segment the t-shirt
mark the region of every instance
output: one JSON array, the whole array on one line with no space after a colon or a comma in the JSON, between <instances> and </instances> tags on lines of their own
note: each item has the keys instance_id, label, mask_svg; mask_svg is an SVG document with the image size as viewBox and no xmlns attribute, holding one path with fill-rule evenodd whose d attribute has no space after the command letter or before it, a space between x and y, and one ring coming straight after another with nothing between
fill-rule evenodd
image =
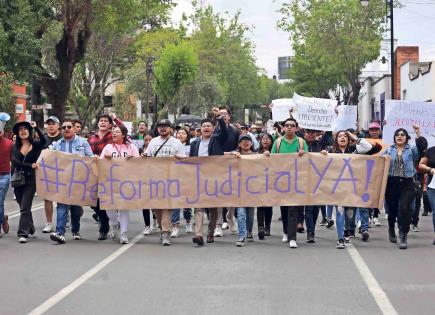
<instances>
[{"instance_id":1,"label":"t-shirt","mask_svg":"<svg viewBox=\"0 0 435 315\"><path fill-rule=\"evenodd\" d=\"M48 148L52 143L57 141L61 139L63 137L61 133L59 133L59 134L53 137L52 137L47 134L45 134L46 142L46 143L45 147Z\"/></svg>"},{"instance_id":2,"label":"t-shirt","mask_svg":"<svg viewBox=\"0 0 435 315\"><path fill-rule=\"evenodd\" d=\"M289 140L285 137L281 137L281 141L279 149L279 152L277 152L276 146L277 144L278 139L274 141L271 154L272 153L292 153L296 153L300 151L300 148L299 139L303 139L303 150L308 153L308 147L306 142L303 138L296 137L292 140Z\"/></svg>"},{"instance_id":3,"label":"t-shirt","mask_svg":"<svg viewBox=\"0 0 435 315\"><path fill-rule=\"evenodd\" d=\"M157 157L165 157L178 155L179 156L184 157L186 156L184 147L180 140L176 139L175 137L171 137L167 139L163 139L159 136L152 139L149 144L146 150L146 155L154 158L156 152L158 151ZM160 146L162 148L159 150Z\"/></svg>"},{"instance_id":4,"label":"t-shirt","mask_svg":"<svg viewBox=\"0 0 435 315\"><path fill-rule=\"evenodd\" d=\"M0 174L3 173L10 173L11 169L10 165L11 161L11 156L13 149L13 142L9 139L3 137L1 138L0 139Z\"/></svg>"},{"instance_id":5,"label":"t-shirt","mask_svg":"<svg viewBox=\"0 0 435 315\"><path fill-rule=\"evenodd\" d=\"M198 156L209 156L208 151L208 149L211 138L205 139L201 138L200 141L198 152Z\"/></svg>"},{"instance_id":6,"label":"t-shirt","mask_svg":"<svg viewBox=\"0 0 435 315\"><path fill-rule=\"evenodd\" d=\"M105 158L105 155L111 155L113 159L114 158L124 158L128 156L139 157L139 152L136 146L132 144L119 144L110 143L112 144L107 144L104 148L101 154L100 158Z\"/></svg>"}]
</instances>

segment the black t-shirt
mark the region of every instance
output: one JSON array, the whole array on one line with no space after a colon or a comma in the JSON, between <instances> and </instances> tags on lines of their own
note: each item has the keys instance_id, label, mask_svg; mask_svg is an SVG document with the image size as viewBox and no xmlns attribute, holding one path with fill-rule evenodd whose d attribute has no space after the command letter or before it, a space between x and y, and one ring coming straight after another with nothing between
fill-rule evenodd
<instances>
[{"instance_id":1,"label":"black t-shirt","mask_svg":"<svg viewBox=\"0 0 435 315\"><path fill-rule=\"evenodd\" d=\"M426 165L431 168L435 168L435 145L434 147L430 147L426 152L424 156L425 157L429 160L428 161ZM432 175L429 174L428 181L429 184L432 179Z\"/></svg>"},{"instance_id":2,"label":"black t-shirt","mask_svg":"<svg viewBox=\"0 0 435 315\"><path fill-rule=\"evenodd\" d=\"M60 134L59 132L59 134L53 137L51 137L47 134L45 134L46 143L45 148L48 148L52 143L57 141L59 140L63 137L61 132Z\"/></svg>"}]
</instances>

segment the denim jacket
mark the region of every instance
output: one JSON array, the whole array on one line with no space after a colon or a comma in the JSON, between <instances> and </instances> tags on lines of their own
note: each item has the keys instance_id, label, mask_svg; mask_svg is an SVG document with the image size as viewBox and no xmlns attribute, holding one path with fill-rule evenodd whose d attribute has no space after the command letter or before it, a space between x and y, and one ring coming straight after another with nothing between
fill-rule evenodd
<instances>
[{"instance_id":1,"label":"denim jacket","mask_svg":"<svg viewBox=\"0 0 435 315\"><path fill-rule=\"evenodd\" d=\"M53 143L51 147L53 150L62 152L69 153L69 148L71 142L71 148L72 154L77 154L81 156L85 156L92 157L93 153L89 144L86 139L83 138L76 135L75 135L73 139L70 141L66 141L63 137L59 140Z\"/></svg>"},{"instance_id":2,"label":"denim jacket","mask_svg":"<svg viewBox=\"0 0 435 315\"><path fill-rule=\"evenodd\" d=\"M402 154L405 170L405 177L413 177L416 173L416 168L415 166L419 158L419 154L416 146L412 146L408 144L406 144L403 150ZM389 169L389 176L393 176L393 165L395 160L397 156L397 146L394 144L383 152L382 156L388 155L391 157L391 161Z\"/></svg>"}]
</instances>

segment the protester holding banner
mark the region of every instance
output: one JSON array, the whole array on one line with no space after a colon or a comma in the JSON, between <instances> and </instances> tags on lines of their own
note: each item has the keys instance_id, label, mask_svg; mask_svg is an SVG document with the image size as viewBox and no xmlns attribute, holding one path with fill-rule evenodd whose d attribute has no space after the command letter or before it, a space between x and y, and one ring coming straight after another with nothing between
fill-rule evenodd
<instances>
[{"instance_id":1,"label":"protester holding banner","mask_svg":"<svg viewBox=\"0 0 435 315\"><path fill-rule=\"evenodd\" d=\"M74 154L91 157L93 154L89 144L85 139L78 136L74 128L73 121L67 118L62 122L62 133L63 137L58 141L54 142L51 147L52 150L58 151L70 154ZM65 231L69 209L71 214L71 230L74 240L81 240L80 229L80 218L82 209L79 205L74 205L61 203L57 203L57 216L56 231L50 235L50 239L60 244L64 244L66 242L65 237Z\"/></svg>"},{"instance_id":2,"label":"protester holding banner","mask_svg":"<svg viewBox=\"0 0 435 315\"><path fill-rule=\"evenodd\" d=\"M419 165L419 169L420 169L429 175L428 177L427 194L431 205L431 209L435 209L435 176L434 178L435 170L435 145L426 151L424 156L421 160ZM433 227L435 234L435 211L432 211ZM435 235L434 233L433 245L435 245Z\"/></svg>"},{"instance_id":3,"label":"protester holding banner","mask_svg":"<svg viewBox=\"0 0 435 315\"><path fill-rule=\"evenodd\" d=\"M366 140L362 138L359 138L349 131L339 130L335 136L333 148L329 150L329 153L338 154L364 154L372 150L372 145ZM336 227L338 239L337 244L338 249L345 249L345 237L347 242L350 237L354 236L355 231L347 231L345 236L345 216L350 218L354 217L355 208L335 206L336 212ZM368 212L364 212L361 214L367 216L362 222L367 222L367 227L364 223L362 236L367 240L369 235L368 233ZM327 154L324 149L322 153Z\"/></svg>"},{"instance_id":4,"label":"protester holding banner","mask_svg":"<svg viewBox=\"0 0 435 315\"><path fill-rule=\"evenodd\" d=\"M171 135L171 121L164 119L157 123L157 129L159 136L152 139L147 148L145 155L149 157L166 157L173 156L181 158L186 156L184 147L180 141ZM171 209L159 209L154 212L161 226L162 244L163 246L167 246L171 245L169 232L171 225Z\"/></svg>"},{"instance_id":5,"label":"protester holding banner","mask_svg":"<svg viewBox=\"0 0 435 315\"><path fill-rule=\"evenodd\" d=\"M261 206L257 208L257 214L258 234L259 240L263 240L265 236L270 236L272 216L273 214L273 207ZM261 136L260 142L260 146L259 153L263 154L267 154L271 152L273 143L273 135L266 133Z\"/></svg>"},{"instance_id":6,"label":"protester holding banner","mask_svg":"<svg viewBox=\"0 0 435 315\"><path fill-rule=\"evenodd\" d=\"M414 178L416 174L416 163L419 157L419 150L421 153L424 149L421 145L423 137L420 137L420 127L415 125L413 127L416 138L416 146L412 146L408 143L411 138L406 129L402 128L397 129L394 134L394 144L383 152L384 157L386 155L390 156L391 160L389 171L389 175L386 189L385 198L389 213L388 219L389 229L389 240L393 243L397 243L397 237L395 231L396 220L397 221L399 232L399 249L407 249L407 235L409 231L413 212L415 199L417 194L418 189L415 184Z\"/></svg>"},{"instance_id":7,"label":"protester holding banner","mask_svg":"<svg viewBox=\"0 0 435 315\"><path fill-rule=\"evenodd\" d=\"M14 148L12 159L12 164L13 174L11 179L11 183L18 203L20 207L20 217L18 230L17 234L19 238L19 243L26 243L29 236L34 234L35 230L31 208L36 189L35 169L38 167L36 163L42 150L46 144L46 139L41 131L38 127L32 128L29 122L23 121L15 124L13 128L13 132L16 136L16 142ZM34 129L38 135L40 140L35 142L33 139L33 133Z\"/></svg>"},{"instance_id":8,"label":"protester holding banner","mask_svg":"<svg viewBox=\"0 0 435 315\"><path fill-rule=\"evenodd\" d=\"M272 149L272 153L276 154L293 153L297 153L301 156L308 151L308 146L304 139L297 136L296 133L298 129L298 122L293 118L287 118L283 124L285 135L275 140ZM281 215L283 227L283 235L282 242L289 242L289 248L297 248L296 237L298 218L299 213L304 211L304 206L281 206Z\"/></svg>"},{"instance_id":9,"label":"protester holding banner","mask_svg":"<svg viewBox=\"0 0 435 315\"><path fill-rule=\"evenodd\" d=\"M224 120L224 119L219 110L214 109L213 112L218 121L219 127L217 132L213 130L213 123L211 119L203 119L201 122L201 138L194 140L191 144L190 153L190 157L222 155L224 154L223 146L227 138L228 132L228 127ZM207 243L214 243L214 233L218 216L218 212L217 208L195 208L194 212L195 218L195 237L192 239L193 243L200 247L204 245L203 234L203 226L204 212L208 209L209 219L207 238Z\"/></svg>"},{"instance_id":10,"label":"protester holding banner","mask_svg":"<svg viewBox=\"0 0 435 315\"><path fill-rule=\"evenodd\" d=\"M112 132L113 142L106 145L101 154L100 158L111 159L129 159L133 157L140 157L139 152L136 146L130 143L128 139L128 129L123 125L114 128ZM107 214L109 218L109 221L112 227L112 239L117 239L118 230L120 230L120 234L119 238L121 244L128 244L129 242L127 234L129 219L129 210L123 210L117 211L113 210L107 210Z\"/></svg>"},{"instance_id":11,"label":"protester holding banner","mask_svg":"<svg viewBox=\"0 0 435 315\"><path fill-rule=\"evenodd\" d=\"M111 131L113 123L114 121L118 126L122 125L122 121L117 118L115 114L112 113L111 115L107 114L102 114L97 117L98 125L98 129L96 133L88 138L88 141L95 156L100 156L102 151L107 144L112 142L113 137ZM100 209L99 200L96 205L93 209L98 217L99 224L99 235L98 240L106 240L109 229L109 219L107 215L106 211Z\"/></svg>"}]
</instances>

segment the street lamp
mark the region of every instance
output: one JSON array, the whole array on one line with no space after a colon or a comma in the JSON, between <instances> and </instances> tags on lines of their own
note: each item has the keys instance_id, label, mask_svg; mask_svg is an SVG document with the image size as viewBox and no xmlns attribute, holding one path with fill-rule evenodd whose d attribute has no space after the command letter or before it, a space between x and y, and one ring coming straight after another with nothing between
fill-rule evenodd
<instances>
[{"instance_id":1,"label":"street lamp","mask_svg":"<svg viewBox=\"0 0 435 315\"><path fill-rule=\"evenodd\" d=\"M391 56L390 60L391 72L391 99L395 99L395 95L394 84L395 80L394 55L394 21L393 17L394 5L393 0L385 0L385 4L388 9L389 13L386 17L390 19L390 48ZM369 0L360 0L361 5L365 7L369 6Z\"/></svg>"}]
</instances>

